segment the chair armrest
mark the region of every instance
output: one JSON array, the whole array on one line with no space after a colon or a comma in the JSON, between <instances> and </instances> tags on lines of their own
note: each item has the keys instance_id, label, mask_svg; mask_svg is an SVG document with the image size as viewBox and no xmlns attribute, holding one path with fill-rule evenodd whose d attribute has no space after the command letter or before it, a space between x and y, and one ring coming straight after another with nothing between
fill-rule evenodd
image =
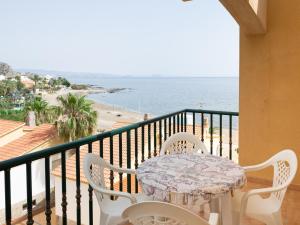
<instances>
[{"instance_id":1,"label":"chair armrest","mask_svg":"<svg viewBox=\"0 0 300 225\"><path fill-rule=\"evenodd\" d=\"M219 225L219 214L217 213L210 213L209 219L208 223L210 224L208 225Z\"/></svg>"},{"instance_id":2,"label":"chair armrest","mask_svg":"<svg viewBox=\"0 0 300 225\"><path fill-rule=\"evenodd\" d=\"M268 160L264 162L259 164L249 166L245 166L242 168L246 171L244 172L249 172L261 170L270 166L272 165L270 164L269 160Z\"/></svg>"},{"instance_id":3,"label":"chair armrest","mask_svg":"<svg viewBox=\"0 0 300 225\"><path fill-rule=\"evenodd\" d=\"M134 174L134 175L136 174L136 170L132 169L121 168L110 165L110 169L114 171L119 173Z\"/></svg>"},{"instance_id":4,"label":"chair armrest","mask_svg":"<svg viewBox=\"0 0 300 225\"><path fill-rule=\"evenodd\" d=\"M249 191L244 194L241 200L241 208L240 215L242 216L246 212L247 204L249 197L253 196L254 195L258 195L268 193L277 192L282 190L288 187L285 185L279 185L281 186L274 187L262 188L258 189L254 189Z\"/></svg>"},{"instance_id":5,"label":"chair armrest","mask_svg":"<svg viewBox=\"0 0 300 225\"><path fill-rule=\"evenodd\" d=\"M137 203L137 201L136 197L132 194L126 192L122 192L118 191L109 190L96 186L97 187L93 187L93 189L101 193L102 194L113 196L120 197L124 197L130 199L130 200L132 204Z\"/></svg>"}]
</instances>

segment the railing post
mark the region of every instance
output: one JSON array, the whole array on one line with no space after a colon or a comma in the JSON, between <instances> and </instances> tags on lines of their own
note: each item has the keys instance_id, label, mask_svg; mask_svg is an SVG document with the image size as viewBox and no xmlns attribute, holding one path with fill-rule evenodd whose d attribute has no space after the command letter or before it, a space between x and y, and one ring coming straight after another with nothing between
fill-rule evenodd
<instances>
[{"instance_id":1,"label":"railing post","mask_svg":"<svg viewBox=\"0 0 300 225\"><path fill-rule=\"evenodd\" d=\"M76 149L76 198L75 196L76 200L77 218L77 225L81 225L81 198L80 181L80 149L78 146Z\"/></svg>"},{"instance_id":2,"label":"railing post","mask_svg":"<svg viewBox=\"0 0 300 225\"><path fill-rule=\"evenodd\" d=\"M180 132L180 117L179 119L180 114L177 114L177 132Z\"/></svg>"},{"instance_id":3,"label":"railing post","mask_svg":"<svg viewBox=\"0 0 300 225\"><path fill-rule=\"evenodd\" d=\"M171 117L169 117L168 120L168 136L170 137L172 134L172 129L171 125L172 127Z\"/></svg>"},{"instance_id":4,"label":"railing post","mask_svg":"<svg viewBox=\"0 0 300 225\"><path fill-rule=\"evenodd\" d=\"M122 164L123 155L122 152L123 154L122 146L123 148L122 143L122 133L120 133L119 136L119 166L121 169L123 165ZM123 191L123 174L121 171L119 174L119 190L122 191Z\"/></svg>"},{"instance_id":5,"label":"railing post","mask_svg":"<svg viewBox=\"0 0 300 225\"><path fill-rule=\"evenodd\" d=\"M51 225L51 213L52 215L51 206L51 202L50 185L50 159L51 158L47 157L45 159L45 198L46 202L45 205L45 209L46 223L47 225Z\"/></svg>"},{"instance_id":6,"label":"railing post","mask_svg":"<svg viewBox=\"0 0 300 225\"><path fill-rule=\"evenodd\" d=\"M210 114L210 153L213 154L213 128L214 130L213 125L213 114Z\"/></svg>"},{"instance_id":7,"label":"railing post","mask_svg":"<svg viewBox=\"0 0 300 225\"><path fill-rule=\"evenodd\" d=\"M126 132L127 134L127 168L130 169L131 167L131 139L130 130ZM131 175L129 174L127 174L127 192L130 193L131 193Z\"/></svg>"},{"instance_id":8,"label":"railing post","mask_svg":"<svg viewBox=\"0 0 300 225\"><path fill-rule=\"evenodd\" d=\"M100 157L103 158L103 139L100 139L99 143L100 141L99 145L100 151L99 149Z\"/></svg>"},{"instance_id":9,"label":"railing post","mask_svg":"<svg viewBox=\"0 0 300 225\"><path fill-rule=\"evenodd\" d=\"M151 123L149 123L148 126L148 159L152 158L151 157Z\"/></svg>"},{"instance_id":10,"label":"railing post","mask_svg":"<svg viewBox=\"0 0 300 225\"><path fill-rule=\"evenodd\" d=\"M10 169L8 169L4 171L4 175L5 191L5 215L6 223L7 225L11 225L11 192L11 184L10 173Z\"/></svg>"},{"instance_id":11,"label":"railing post","mask_svg":"<svg viewBox=\"0 0 300 225\"><path fill-rule=\"evenodd\" d=\"M29 163L26 163L26 176L27 194L27 225L31 225L34 224L32 208L32 169L31 162L27 162Z\"/></svg>"},{"instance_id":12,"label":"railing post","mask_svg":"<svg viewBox=\"0 0 300 225\"><path fill-rule=\"evenodd\" d=\"M222 150L223 152L222 145L222 128L223 130L222 125L222 114L220 114L220 126L219 130L220 128L219 132L220 140L219 138L220 150L220 156L224 155L223 154Z\"/></svg>"},{"instance_id":13,"label":"railing post","mask_svg":"<svg viewBox=\"0 0 300 225\"><path fill-rule=\"evenodd\" d=\"M112 135L109 139L110 153L110 164L113 165L114 161L113 155L114 157L113 142L113 137ZM109 176L110 182L110 190L114 190L114 174L112 170L110 170L110 178Z\"/></svg>"},{"instance_id":14,"label":"railing post","mask_svg":"<svg viewBox=\"0 0 300 225\"><path fill-rule=\"evenodd\" d=\"M184 115L185 114L181 113L181 130L179 131L183 132L184 130Z\"/></svg>"},{"instance_id":15,"label":"railing post","mask_svg":"<svg viewBox=\"0 0 300 225\"><path fill-rule=\"evenodd\" d=\"M167 121L168 120L164 119L164 142L167 138Z\"/></svg>"},{"instance_id":16,"label":"railing post","mask_svg":"<svg viewBox=\"0 0 300 225\"><path fill-rule=\"evenodd\" d=\"M204 142L204 115L205 114L201 113L201 141Z\"/></svg>"},{"instance_id":17,"label":"railing post","mask_svg":"<svg viewBox=\"0 0 300 225\"><path fill-rule=\"evenodd\" d=\"M61 202L62 210L62 223L63 225L67 225L67 202L66 185L66 151L63 151L61 154L61 163L62 187L62 204Z\"/></svg>"},{"instance_id":18,"label":"railing post","mask_svg":"<svg viewBox=\"0 0 300 225\"><path fill-rule=\"evenodd\" d=\"M176 119L174 115L173 117L173 134L177 133L176 132Z\"/></svg>"},{"instance_id":19,"label":"railing post","mask_svg":"<svg viewBox=\"0 0 300 225\"><path fill-rule=\"evenodd\" d=\"M159 146L159 153L162 146L162 122L163 121L159 120L159 144L160 148Z\"/></svg>"},{"instance_id":20,"label":"railing post","mask_svg":"<svg viewBox=\"0 0 300 225\"><path fill-rule=\"evenodd\" d=\"M157 156L157 134L156 136L157 131L156 122L154 122L154 129L153 133L154 143L154 156Z\"/></svg>"},{"instance_id":21,"label":"railing post","mask_svg":"<svg viewBox=\"0 0 300 225\"><path fill-rule=\"evenodd\" d=\"M184 132L187 132L187 112L184 112Z\"/></svg>"},{"instance_id":22,"label":"railing post","mask_svg":"<svg viewBox=\"0 0 300 225\"><path fill-rule=\"evenodd\" d=\"M139 168L138 167L138 130L139 129L135 128L135 169ZM138 193L138 183L136 175L135 178L135 192Z\"/></svg>"},{"instance_id":23,"label":"railing post","mask_svg":"<svg viewBox=\"0 0 300 225\"><path fill-rule=\"evenodd\" d=\"M142 135L141 133L141 143L142 147L141 145L142 153L142 157L141 161L144 162L145 160L145 155L144 157L145 151L145 130L143 125L141 128Z\"/></svg>"},{"instance_id":24,"label":"railing post","mask_svg":"<svg viewBox=\"0 0 300 225\"><path fill-rule=\"evenodd\" d=\"M230 115L229 120L229 157L231 161L232 158L232 115Z\"/></svg>"},{"instance_id":25,"label":"railing post","mask_svg":"<svg viewBox=\"0 0 300 225\"><path fill-rule=\"evenodd\" d=\"M93 225L93 189L90 184L88 189L89 197L89 225ZM92 143L88 143L88 153L92 153L93 149L92 151Z\"/></svg>"},{"instance_id":26,"label":"railing post","mask_svg":"<svg viewBox=\"0 0 300 225\"><path fill-rule=\"evenodd\" d=\"M192 127L193 131L194 136L196 132L195 131L195 112L193 112L192 116L193 114L193 129Z\"/></svg>"}]
</instances>

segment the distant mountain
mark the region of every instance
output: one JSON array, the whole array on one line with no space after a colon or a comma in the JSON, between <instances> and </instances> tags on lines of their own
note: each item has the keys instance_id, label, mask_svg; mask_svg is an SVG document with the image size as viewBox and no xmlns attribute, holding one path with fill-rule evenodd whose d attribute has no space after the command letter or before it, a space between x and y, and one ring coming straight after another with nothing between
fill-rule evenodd
<instances>
[{"instance_id":1,"label":"distant mountain","mask_svg":"<svg viewBox=\"0 0 300 225\"><path fill-rule=\"evenodd\" d=\"M26 69L20 68L22 69L16 69L16 71L24 73L29 73L27 72L43 75L50 75L56 77L60 76L64 77L64 75L69 76L83 75L87 77L92 77L96 76L102 78L121 78L119 77L126 78L194 78L205 77L210 78L229 77L239 77L235 75L187 75L189 74L184 75L180 75L160 74L142 74L138 75L126 74L116 74L106 73L86 72L79 72L61 71L53 70L33 69Z\"/></svg>"},{"instance_id":2,"label":"distant mountain","mask_svg":"<svg viewBox=\"0 0 300 225\"><path fill-rule=\"evenodd\" d=\"M12 77L14 73L13 69L6 63L0 62L0 75L3 75L7 77Z\"/></svg>"},{"instance_id":3,"label":"distant mountain","mask_svg":"<svg viewBox=\"0 0 300 225\"><path fill-rule=\"evenodd\" d=\"M94 76L96 75L100 77L120 77L125 76L123 75L111 74L99 73L83 72L79 72L61 71L52 70L34 69L17 69L18 72L27 73L25 72L35 73L43 75L51 75L55 77L67 75L83 75L83 74L87 76Z\"/></svg>"}]
</instances>

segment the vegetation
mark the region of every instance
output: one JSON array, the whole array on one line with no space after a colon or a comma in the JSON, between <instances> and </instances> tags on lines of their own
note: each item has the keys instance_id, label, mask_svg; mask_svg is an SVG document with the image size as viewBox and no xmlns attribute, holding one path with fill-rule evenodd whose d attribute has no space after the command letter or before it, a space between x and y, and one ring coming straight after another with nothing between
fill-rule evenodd
<instances>
[{"instance_id":1,"label":"vegetation","mask_svg":"<svg viewBox=\"0 0 300 225\"><path fill-rule=\"evenodd\" d=\"M77 96L73 94L69 93L66 97L61 97L63 96L58 97L58 101L60 102L61 106L60 113L61 113L56 123L59 135L61 137L68 141L75 140L82 137L90 135L93 131L96 125L97 121L97 112L93 110L92 106L92 102L88 101L84 96Z\"/></svg>"},{"instance_id":2,"label":"vegetation","mask_svg":"<svg viewBox=\"0 0 300 225\"><path fill-rule=\"evenodd\" d=\"M55 123L58 131L59 136L67 141L71 141L92 134L97 122L97 112L93 110L91 101L87 100L85 96L78 96L70 93L65 97L59 95L58 100L61 106L49 106L47 102L40 97L36 97L26 103L25 108L25 114L26 118L30 111L35 111L36 121L37 125L44 123Z\"/></svg>"},{"instance_id":3,"label":"vegetation","mask_svg":"<svg viewBox=\"0 0 300 225\"><path fill-rule=\"evenodd\" d=\"M88 85L72 85L67 79L60 77L48 79L37 74L27 73L25 76L35 82L32 88L26 88L24 84L22 83L21 74L10 69L8 65L4 64L0 64L0 68L6 73L0 73L5 75L10 74L4 80L0 81L0 118L19 121L24 121L28 116L29 112L34 112L37 126L44 123L52 123L56 125L59 136L68 141L71 141L92 134L97 122L97 112L92 109L92 102L88 101L84 96L78 96L70 93L65 97L60 96L58 99L60 106L51 106L44 100L40 96L36 96L37 89L51 91L55 91L65 87L70 87L76 90L84 90L88 89Z\"/></svg>"},{"instance_id":4,"label":"vegetation","mask_svg":"<svg viewBox=\"0 0 300 225\"><path fill-rule=\"evenodd\" d=\"M35 73L31 79L34 81L33 92L36 93L36 89L38 88L38 82L42 80L40 76L36 74Z\"/></svg>"},{"instance_id":5,"label":"vegetation","mask_svg":"<svg viewBox=\"0 0 300 225\"><path fill-rule=\"evenodd\" d=\"M20 76L16 76L16 87L18 91L21 91L25 89L25 85L21 82L21 77Z\"/></svg>"},{"instance_id":6,"label":"vegetation","mask_svg":"<svg viewBox=\"0 0 300 225\"><path fill-rule=\"evenodd\" d=\"M59 107L53 106L49 106L47 102L40 97L36 97L32 100L27 102L25 106L25 114L27 118L29 112L31 111L35 112L36 122L37 126L38 125L45 123L53 123L57 120L59 113L60 112Z\"/></svg>"},{"instance_id":7,"label":"vegetation","mask_svg":"<svg viewBox=\"0 0 300 225\"><path fill-rule=\"evenodd\" d=\"M62 77L58 77L57 79L58 85L64 85L62 86L70 87L71 85L71 83L66 79Z\"/></svg>"},{"instance_id":8,"label":"vegetation","mask_svg":"<svg viewBox=\"0 0 300 225\"><path fill-rule=\"evenodd\" d=\"M84 90L88 89L88 86L83 84L72 84L71 87L73 90Z\"/></svg>"},{"instance_id":9,"label":"vegetation","mask_svg":"<svg viewBox=\"0 0 300 225\"><path fill-rule=\"evenodd\" d=\"M25 111L23 110L17 110L9 109L7 110L0 110L0 118L2 119L9 120L20 121L24 121L25 117Z\"/></svg>"},{"instance_id":10,"label":"vegetation","mask_svg":"<svg viewBox=\"0 0 300 225\"><path fill-rule=\"evenodd\" d=\"M4 80L0 81L0 96L6 96L10 95L16 91L17 89L17 82L13 80L9 79Z\"/></svg>"}]
</instances>

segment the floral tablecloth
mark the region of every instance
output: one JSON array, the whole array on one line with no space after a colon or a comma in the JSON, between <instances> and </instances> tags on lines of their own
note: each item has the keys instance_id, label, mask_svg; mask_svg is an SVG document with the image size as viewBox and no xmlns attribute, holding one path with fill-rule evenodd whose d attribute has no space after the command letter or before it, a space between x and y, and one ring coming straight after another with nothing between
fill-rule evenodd
<instances>
[{"instance_id":1,"label":"floral tablecloth","mask_svg":"<svg viewBox=\"0 0 300 225\"><path fill-rule=\"evenodd\" d=\"M246 177L243 168L232 161L227 159L211 155L207 155L195 153L190 153L188 154L181 154L165 155L149 159L140 165L137 170L137 178L142 187L143 191L146 195L151 196L156 200L172 202L185 205L208 202L211 198L219 197L233 189L240 188L246 183Z\"/></svg>"}]
</instances>

